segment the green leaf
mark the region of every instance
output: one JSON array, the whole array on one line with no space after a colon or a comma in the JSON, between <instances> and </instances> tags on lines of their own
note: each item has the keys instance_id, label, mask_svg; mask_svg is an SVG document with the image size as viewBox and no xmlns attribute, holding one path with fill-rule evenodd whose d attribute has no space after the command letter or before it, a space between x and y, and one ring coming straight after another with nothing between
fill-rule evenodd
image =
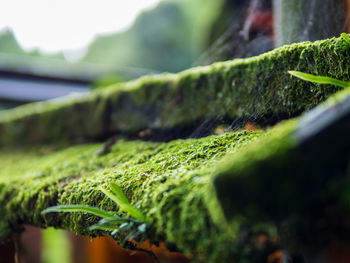
<instances>
[{"instance_id":1,"label":"green leaf","mask_svg":"<svg viewBox=\"0 0 350 263\"><path fill-rule=\"evenodd\" d=\"M325 84L329 84L337 86L344 88L346 88L350 87L350 82L343 81L328 77L324 76L316 76L311 74L295 71L288 71L288 73L303 80L312 82L316 83Z\"/></svg>"},{"instance_id":2,"label":"green leaf","mask_svg":"<svg viewBox=\"0 0 350 263\"><path fill-rule=\"evenodd\" d=\"M121 225L120 226L120 230L125 231L129 230L130 229L134 226L134 223L132 222L128 223L125 223Z\"/></svg>"},{"instance_id":3,"label":"green leaf","mask_svg":"<svg viewBox=\"0 0 350 263\"><path fill-rule=\"evenodd\" d=\"M127 198L120 187L116 184L115 183L111 183L110 186L111 189L114 194L122 201L128 204L130 204L129 200Z\"/></svg>"},{"instance_id":4,"label":"green leaf","mask_svg":"<svg viewBox=\"0 0 350 263\"><path fill-rule=\"evenodd\" d=\"M138 210L130 205L123 207L123 211L124 211L130 215L131 216L143 222L147 221L146 220L145 216Z\"/></svg>"},{"instance_id":5,"label":"green leaf","mask_svg":"<svg viewBox=\"0 0 350 263\"><path fill-rule=\"evenodd\" d=\"M98 223L100 225L117 224L127 223L131 221L135 221L133 219L127 218L123 218L116 216L115 217L105 218L101 219Z\"/></svg>"},{"instance_id":6,"label":"green leaf","mask_svg":"<svg viewBox=\"0 0 350 263\"><path fill-rule=\"evenodd\" d=\"M124 243L131 239L134 239L141 234L143 234L138 232L139 231L131 231L125 238L123 242Z\"/></svg>"},{"instance_id":7,"label":"green leaf","mask_svg":"<svg viewBox=\"0 0 350 263\"><path fill-rule=\"evenodd\" d=\"M96 224L91 226L90 225L89 230L93 231L94 230L112 231L119 230L118 226L115 226L103 225Z\"/></svg>"},{"instance_id":8,"label":"green leaf","mask_svg":"<svg viewBox=\"0 0 350 263\"><path fill-rule=\"evenodd\" d=\"M121 210L123 206L128 205L130 204L128 203L123 202L125 201L120 200L118 196L115 195L110 191L104 188L100 187L99 186L100 191L105 194L108 198L115 202L120 208Z\"/></svg>"},{"instance_id":9,"label":"green leaf","mask_svg":"<svg viewBox=\"0 0 350 263\"><path fill-rule=\"evenodd\" d=\"M138 231L141 233L145 233L147 229L147 225L146 224L142 224L138 226Z\"/></svg>"},{"instance_id":10,"label":"green leaf","mask_svg":"<svg viewBox=\"0 0 350 263\"><path fill-rule=\"evenodd\" d=\"M104 218L108 218L117 216L112 212L105 211L101 209L94 207L82 205L58 205L60 206L55 206L47 208L41 212L41 214L45 214L53 212L82 212L87 213Z\"/></svg>"},{"instance_id":11,"label":"green leaf","mask_svg":"<svg viewBox=\"0 0 350 263\"><path fill-rule=\"evenodd\" d=\"M117 229L115 230L113 230L110 234L113 236L119 233L119 230Z\"/></svg>"},{"instance_id":12,"label":"green leaf","mask_svg":"<svg viewBox=\"0 0 350 263\"><path fill-rule=\"evenodd\" d=\"M108 197L112 200L119 206L121 211L123 211L127 213L131 216L141 221L146 221L146 219L144 215L138 210L137 209L130 205L129 201L125 202L125 200L123 199L121 199L116 195L108 190L101 187L100 186L100 190Z\"/></svg>"}]
</instances>

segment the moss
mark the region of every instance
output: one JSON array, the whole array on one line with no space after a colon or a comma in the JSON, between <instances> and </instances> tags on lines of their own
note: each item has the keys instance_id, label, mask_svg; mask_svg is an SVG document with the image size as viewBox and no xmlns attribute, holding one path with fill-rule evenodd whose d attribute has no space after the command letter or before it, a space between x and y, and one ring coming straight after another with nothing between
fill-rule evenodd
<instances>
[{"instance_id":1,"label":"moss","mask_svg":"<svg viewBox=\"0 0 350 263\"><path fill-rule=\"evenodd\" d=\"M40 213L43 209L56 204L84 204L97 206L109 210L116 210L115 205L96 188L101 185L106 186L112 181L121 186L133 205L139 209L151 219L150 229L144 237L156 241L164 241L170 244L174 244L183 252L196 254L199 261L202 256L209 262L216 262L238 253L239 237L239 221L221 231L212 221L205 204L208 182L215 166L227 153L235 151L263 134L262 132L252 132L242 131L198 139L177 140L167 143L159 143L136 141L120 141L112 147L111 152L102 156L95 154L102 144L89 144L71 147L57 152L50 148L23 151L17 150L8 150L0 152L0 212L3 216L0 220L0 225L3 229L0 233L20 231L22 224L30 224L44 228L51 226L74 231L79 234L94 236L102 233L89 231L87 227L97 221L96 217L83 214L50 214L43 216ZM123 235L116 237L122 243Z\"/></svg>"},{"instance_id":2,"label":"moss","mask_svg":"<svg viewBox=\"0 0 350 263\"><path fill-rule=\"evenodd\" d=\"M218 169L217 174L214 179L214 185L226 218L230 219L238 214L242 214L246 215L254 220L278 220L282 213L288 212L291 208L287 202L295 197L297 189L293 188L293 178L286 179L285 176L280 175L280 171L290 164L294 164L293 158L298 155L294 153L297 143L293 135L297 127L296 121L292 120L281 124L269 132L269 136L264 136L258 145L251 145L237 154L232 154L227 157ZM278 189L274 191L267 189L278 186Z\"/></svg>"},{"instance_id":3,"label":"moss","mask_svg":"<svg viewBox=\"0 0 350 263\"><path fill-rule=\"evenodd\" d=\"M52 148L35 148L31 150L21 150L9 149L0 151L0 212L3 216L0 220L0 234L20 231L23 224L30 224L44 228L51 226L74 231L81 235L95 236L102 233L90 231L86 228L96 222L96 217L78 213L41 216L40 212L47 207L58 204L82 204L98 206L108 210L117 210L116 206L98 190L98 185L106 186L111 182L115 182L122 187L134 206L142 211L151 221L150 227L143 237L155 241L164 241L168 244L175 244L181 252L194 254L197 261L224 262L233 257L239 262L262 262L252 257L252 242L242 241L242 230L247 224L253 226L252 231L258 232L262 230L275 234L277 228L290 230L284 233L296 233L295 243L304 244L311 234L322 233L315 222L326 220L332 230L337 228L340 221L344 233L349 230L346 226L350 211L344 204L348 202L348 179L344 175L348 165L350 147L347 138L350 128L347 121L336 133L330 133L335 139L316 136L306 142L300 132L305 126L305 122L313 112L339 106L350 98L350 88L338 93L311 112L302 117L284 122L269 130L251 132L243 131L211 136L199 139L177 140L165 143L119 140L106 155L97 155L96 151L101 148L102 144L85 144L58 151ZM123 233L115 238L120 244L127 233ZM326 242L330 235L326 234L317 240ZM339 139L342 146L335 143Z\"/></svg>"},{"instance_id":4,"label":"moss","mask_svg":"<svg viewBox=\"0 0 350 263\"><path fill-rule=\"evenodd\" d=\"M350 228L348 222L350 215L349 205L344 205L344 200L349 200L349 175L350 143L348 136L350 129L350 117L349 113L350 89L346 89L338 93L316 108L297 119L290 120L282 123L268 132L256 142L235 153L228 154L217 168L217 172L213 176L213 188L216 194L208 205L212 215L218 214L223 216L228 222L233 222L242 216L250 223L273 222L281 231L281 235L290 248L302 250L322 249L331 243L336 239L341 240L350 233ZM213 217L219 225L220 219Z\"/></svg>"},{"instance_id":5,"label":"moss","mask_svg":"<svg viewBox=\"0 0 350 263\"><path fill-rule=\"evenodd\" d=\"M311 108L323 101L338 89L330 86L311 85L291 77L287 74L287 70L295 70L347 80L350 76L348 59L350 50L343 47L343 38L334 38L328 40L300 43L282 47L256 57L216 63L210 66L193 68L177 74L167 74L143 77L131 82L118 84L102 90L94 91L82 98L69 98L31 104L0 113L0 146L11 146L53 143L86 142L108 134L119 132L136 132L147 128L156 129L165 129L183 126L206 119L222 117L232 119L249 117L253 115L258 119L267 116L295 116L301 112Z\"/></svg>"}]
</instances>

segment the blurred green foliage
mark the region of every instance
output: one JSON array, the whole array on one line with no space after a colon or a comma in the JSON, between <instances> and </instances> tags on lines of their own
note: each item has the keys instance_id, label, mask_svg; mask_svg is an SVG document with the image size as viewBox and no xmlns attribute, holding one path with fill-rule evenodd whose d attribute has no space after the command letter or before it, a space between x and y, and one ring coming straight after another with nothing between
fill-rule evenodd
<instances>
[{"instance_id":1,"label":"blurred green foliage","mask_svg":"<svg viewBox=\"0 0 350 263\"><path fill-rule=\"evenodd\" d=\"M124 32L97 37L89 47L83 61L107 64L113 66L125 66L152 69L158 71L178 72L191 66L194 60L198 57L205 47L205 40L208 36L208 30L216 17L221 6L221 0L217 1L203 0L179 0L175 1L162 1L156 8L144 12L137 18L132 26Z\"/></svg>"},{"instance_id":2,"label":"blurred green foliage","mask_svg":"<svg viewBox=\"0 0 350 263\"><path fill-rule=\"evenodd\" d=\"M125 31L112 34L97 36L93 42L87 47L87 52L81 61L103 64L113 69L120 67L132 67L136 70L141 69L148 69L152 72L177 72L188 68L192 66L194 62L208 46L208 41L213 23L215 22L222 11L226 0L163 0L153 9L147 10L140 14L134 22L132 26ZM37 57L44 57L64 59L63 53L51 54L44 54L37 49L29 51L24 51L18 43L13 33L10 29L5 29L0 34L0 52L21 55L27 55ZM103 87L105 83L110 83L113 78L109 77L101 81Z\"/></svg>"},{"instance_id":3,"label":"blurred green foliage","mask_svg":"<svg viewBox=\"0 0 350 263\"><path fill-rule=\"evenodd\" d=\"M110 73L112 74L106 74L103 76L99 78L92 83L92 88L96 89L97 88L104 88L116 83L124 82L128 80L125 76L123 76L120 74L114 74Z\"/></svg>"},{"instance_id":4,"label":"blurred green foliage","mask_svg":"<svg viewBox=\"0 0 350 263\"><path fill-rule=\"evenodd\" d=\"M0 52L4 53L19 54L24 54L24 52L18 43L16 39L13 34L13 33L10 29L6 29L0 32Z\"/></svg>"},{"instance_id":5,"label":"blurred green foliage","mask_svg":"<svg viewBox=\"0 0 350 263\"><path fill-rule=\"evenodd\" d=\"M42 246L41 263L68 263L72 262L71 259L71 248L69 238L66 231L61 230L52 228L48 228L42 231Z\"/></svg>"},{"instance_id":6,"label":"blurred green foliage","mask_svg":"<svg viewBox=\"0 0 350 263\"><path fill-rule=\"evenodd\" d=\"M4 53L16 55L26 55L35 57L52 58L60 59L64 59L64 55L60 52L55 53L51 54L44 54L38 49L33 49L29 51L26 51L22 49L22 48L16 39L14 34L12 30L8 28L5 29L0 31L0 53Z\"/></svg>"}]
</instances>

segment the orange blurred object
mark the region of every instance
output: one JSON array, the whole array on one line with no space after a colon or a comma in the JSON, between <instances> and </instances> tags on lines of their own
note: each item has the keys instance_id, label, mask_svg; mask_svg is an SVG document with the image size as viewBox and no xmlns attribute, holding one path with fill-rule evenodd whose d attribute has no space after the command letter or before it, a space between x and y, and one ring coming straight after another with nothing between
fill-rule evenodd
<instances>
[{"instance_id":1,"label":"orange blurred object","mask_svg":"<svg viewBox=\"0 0 350 263\"><path fill-rule=\"evenodd\" d=\"M69 231L69 238L72 248L72 263L153 263L157 262L162 263L187 263L190 261L190 257L178 252L172 252L167 249L164 243L160 243L159 246L152 245L147 241L142 243L139 247L141 249L153 252L154 256L152 256L148 253L140 251L122 249L110 236L97 237L91 241L90 237L79 236ZM41 229L27 225L25 227L25 231L18 235L18 239L17 262L22 263L36 263L41 261L41 243ZM9 239L7 243L0 243L0 263L15 263L15 242ZM137 248L138 243L134 241L131 241Z\"/></svg>"},{"instance_id":2,"label":"orange blurred object","mask_svg":"<svg viewBox=\"0 0 350 263\"><path fill-rule=\"evenodd\" d=\"M256 128L254 124L250 122L247 122L245 125L245 130L249 131L253 131L257 129Z\"/></svg>"},{"instance_id":3,"label":"orange blurred object","mask_svg":"<svg viewBox=\"0 0 350 263\"><path fill-rule=\"evenodd\" d=\"M145 252L128 250L122 248L111 238L107 236L95 238L91 243L87 238L88 244L86 248L88 263L153 263L157 261ZM151 250L157 258L158 262L177 263L186 263L190 261L188 257L181 253L171 252L165 248L164 243L160 243L160 246L150 245L148 241L147 241L141 244L140 248L146 250Z\"/></svg>"},{"instance_id":4,"label":"orange blurred object","mask_svg":"<svg viewBox=\"0 0 350 263\"><path fill-rule=\"evenodd\" d=\"M283 263L283 256L282 251L278 250L272 253L268 256L267 261L269 263Z\"/></svg>"}]
</instances>

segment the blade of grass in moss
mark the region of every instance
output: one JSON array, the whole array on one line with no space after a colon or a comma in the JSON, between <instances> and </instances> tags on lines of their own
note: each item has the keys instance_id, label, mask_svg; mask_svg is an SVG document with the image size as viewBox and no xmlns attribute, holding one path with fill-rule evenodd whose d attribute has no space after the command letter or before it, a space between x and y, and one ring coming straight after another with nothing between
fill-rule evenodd
<instances>
[{"instance_id":1,"label":"blade of grass in moss","mask_svg":"<svg viewBox=\"0 0 350 263\"><path fill-rule=\"evenodd\" d=\"M100 220L97 224L102 225L114 224L118 224L127 223L133 221L133 222L137 222L136 220L129 218L122 218L117 216L113 216L115 217L104 218Z\"/></svg>"},{"instance_id":2,"label":"blade of grass in moss","mask_svg":"<svg viewBox=\"0 0 350 263\"><path fill-rule=\"evenodd\" d=\"M91 226L90 225L89 230L96 230L111 231L119 230L118 226L112 226L102 225L96 224Z\"/></svg>"},{"instance_id":3,"label":"blade of grass in moss","mask_svg":"<svg viewBox=\"0 0 350 263\"><path fill-rule=\"evenodd\" d=\"M130 205L126 205L123 207L123 211L124 211L130 215L131 216L143 222L147 221L146 220L145 216L138 210L132 206Z\"/></svg>"},{"instance_id":4,"label":"blade of grass in moss","mask_svg":"<svg viewBox=\"0 0 350 263\"><path fill-rule=\"evenodd\" d=\"M127 202L126 204L124 200L120 200L120 198L108 190L101 187L100 186L100 190L108 197L112 200L119 206L121 211L123 211L127 213L131 216L144 222L146 218L144 216L141 212L132 206L128 203Z\"/></svg>"},{"instance_id":5,"label":"blade of grass in moss","mask_svg":"<svg viewBox=\"0 0 350 263\"><path fill-rule=\"evenodd\" d=\"M50 207L42 211L41 214L45 214L53 212L82 212L87 213L101 217L106 218L113 217L117 216L112 212L105 211L103 210L95 207L80 205L58 205L60 206L56 206Z\"/></svg>"},{"instance_id":6,"label":"blade of grass in moss","mask_svg":"<svg viewBox=\"0 0 350 263\"><path fill-rule=\"evenodd\" d=\"M100 191L104 193L106 196L112 200L119 206L129 205L129 202L126 203L126 202L122 200L116 195L110 191L104 188L100 187L99 186Z\"/></svg>"},{"instance_id":7,"label":"blade of grass in moss","mask_svg":"<svg viewBox=\"0 0 350 263\"><path fill-rule=\"evenodd\" d=\"M346 88L350 86L350 82L343 81L328 77L324 76L316 76L311 74L295 71L288 71L288 73L303 80L312 82L316 83L325 84L329 84L341 87Z\"/></svg>"},{"instance_id":8,"label":"blade of grass in moss","mask_svg":"<svg viewBox=\"0 0 350 263\"><path fill-rule=\"evenodd\" d=\"M116 184L115 183L111 183L110 186L111 189L114 194L122 201L128 204L130 204L129 200L127 198L120 187Z\"/></svg>"}]
</instances>

